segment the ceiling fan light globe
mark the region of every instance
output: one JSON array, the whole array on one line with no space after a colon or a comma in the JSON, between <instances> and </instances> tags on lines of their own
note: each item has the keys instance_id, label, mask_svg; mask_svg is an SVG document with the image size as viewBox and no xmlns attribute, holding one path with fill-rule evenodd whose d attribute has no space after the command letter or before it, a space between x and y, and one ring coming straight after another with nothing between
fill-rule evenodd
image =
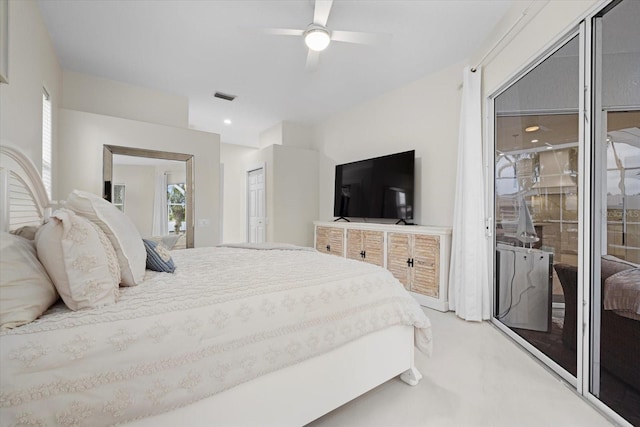
<instances>
[{"instance_id":1,"label":"ceiling fan light globe","mask_svg":"<svg viewBox=\"0 0 640 427\"><path fill-rule=\"evenodd\" d=\"M306 32L304 37L305 43L309 49L316 51L321 51L327 48L330 42L330 36L328 32L322 29L313 29Z\"/></svg>"}]
</instances>

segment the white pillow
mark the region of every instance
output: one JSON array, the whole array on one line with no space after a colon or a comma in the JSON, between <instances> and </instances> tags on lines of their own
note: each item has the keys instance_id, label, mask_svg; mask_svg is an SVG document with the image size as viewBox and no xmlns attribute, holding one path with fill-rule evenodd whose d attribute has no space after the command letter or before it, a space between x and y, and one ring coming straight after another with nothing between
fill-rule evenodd
<instances>
[{"instance_id":1,"label":"white pillow","mask_svg":"<svg viewBox=\"0 0 640 427\"><path fill-rule=\"evenodd\" d=\"M67 199L65 207L72 210L77 214L88 219L100 227L109 239L117 255L122 277L122 285L129 286L134 286L143 281L146 267L146 251L140 235L132 221L122 212L110 203L96 195L84 191L74 190Z\"/></svg>"},{"instance_id":2,"label":"white pillow","mask_svg":"<svg viewBox=\"0 0 640 427\"><path fill-rule=\"evenodd\" d=\"M36 234L36 245L38 256L45 267L55 286L66 305L73 310L92 308L115 303L118 293L120 278L120 271L115 251L104 232L89 220L79 216L67 209L61 209L54 213L47 224L43 225Z\"/></svg>"},{"instance_id":3,"label":"white pillow","mask_svg":"<svg viewBox=\"0 0 640 427\"><path fill-rule=\"evenodd\" d=\"M45 269L37 258L34 242L13 234L1 232L0 239L0 329L8 329L32 322L48 309L58 298L58 294Z\"/></svg>"}]
</instances>

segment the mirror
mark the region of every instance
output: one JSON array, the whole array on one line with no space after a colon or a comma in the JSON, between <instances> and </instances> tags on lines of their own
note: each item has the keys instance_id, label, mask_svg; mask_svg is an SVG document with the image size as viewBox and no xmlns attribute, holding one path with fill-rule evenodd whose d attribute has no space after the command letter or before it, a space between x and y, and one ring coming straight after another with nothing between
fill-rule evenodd
<instances>
[{"instance_id":1,"label":"mirror","mask_svg":"<svg viewBox=\"0 0 640 427\"><path fill-rule=\"evenodd\" d=\"M103 154L103 197L125 213L134 222L142 237L162 242L169 249L194 248L193 155L117 146L104 145Z\"/></svg>"}]
</instances>

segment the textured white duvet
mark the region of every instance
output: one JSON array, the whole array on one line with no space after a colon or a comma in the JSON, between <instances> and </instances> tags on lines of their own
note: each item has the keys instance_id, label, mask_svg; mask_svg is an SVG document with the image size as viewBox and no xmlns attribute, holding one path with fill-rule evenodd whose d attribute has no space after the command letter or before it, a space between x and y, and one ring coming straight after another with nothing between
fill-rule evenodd
<instances>
[{"instance_id":1,"label":"textured white duvet","mask_svg":"<svg viewBox=\"0 0 640 427\"><path fill-rule=\"evenodd\" d=\"M99 309L72 312L58 304L37 322L0 334L0 425L35 425L88 426L110 425L167 411L196 401L267 373L323 353L361 336L392 325L415 325L417 347L428 353L431 345L430 324L418 305L388 271L367 264L309 251L257 250L230 248L203 248L172 252L177 268L175 274L147 272L144 283L136 287L122 288L119 303Z\"/></svg>"}]
</instances>

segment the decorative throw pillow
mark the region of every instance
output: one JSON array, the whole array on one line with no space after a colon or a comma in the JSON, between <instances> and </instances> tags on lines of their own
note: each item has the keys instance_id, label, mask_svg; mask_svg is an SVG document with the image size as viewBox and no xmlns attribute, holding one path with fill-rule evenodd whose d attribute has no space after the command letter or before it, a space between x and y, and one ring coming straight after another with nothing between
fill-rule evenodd
<instances>
[{"instance_id":1,"label":"decorative throw pillow","mask_svg":"<svg viewBox=\"0 0 640 427\"><path fill-rule=\"evenodd\" d=\"M129 286L134 286L143 281L145 272L146 252L140 234L131 220L122 212L110 203L96 195L84 191L74 190L69 196L65 206L79 215L88 219L100 227L107 236L116 252L122 276L122 285Z\"/></svg>"},{"instance_id":2,"label":"decorative throw pillow","mask_svg":"<svg viewBox=\"0 0 640 427\"><path fill-rule=\"evenodd\" d=\"M118 294L120 278L120 271L115 251L105 234L100 228L87 219L76 215L73 211L62 209L54 213L47 224L41 227L36 236L36 245L38 256L45 267L55 286L66 305L73 310L92 308L115 303Z\"/></svg>"},{"instance_id":3,"label":"decorative throw pillow","mask_svg":"<svg viewBox=\"0 0 640 427\"><path fill-rule=\"evenodd\" d=\"M18 236L4 232L0 234L0 303L0 329L4 330L30 323L44 313L58 298L58 294L45 269L37 257L34 242Z\"/></svg>"},{"instance_id":4,"label":"decorative throw pillow","mask_svg":"<svg viewBox=\"0 0 640 427\"><path fill-rule=\"evenodd\" d=\"M151 270L155 271L173 273L175 270L175 265L168 250L161 244L151 240L143 239L143 241L147 254L146 263L146 267Z\"/></svg>"}]
</instances>

